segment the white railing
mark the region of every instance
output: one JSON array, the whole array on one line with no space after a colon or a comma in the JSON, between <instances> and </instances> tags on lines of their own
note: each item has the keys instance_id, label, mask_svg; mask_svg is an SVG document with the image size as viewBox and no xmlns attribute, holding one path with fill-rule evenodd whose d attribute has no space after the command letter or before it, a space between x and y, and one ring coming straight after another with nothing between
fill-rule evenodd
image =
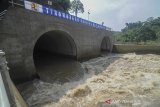
<instances>
[{"instance_id":1,"label":"white railing","mask_svg":"<svg viewBox=\"0 0 160 107\"><path fill-rule=\"evenodd\" d=\"M13 5L11 6L17 5L23 7L24 7L24 5L17 3L16 3L12 0L8 2L11 4Z\"/></svg>"},{"instance_id":2,"label":"white railing","mask_svg":"<svg viewBox=\"0 0 160 107\"><path fill-rule=\"evenodd\" d=\"M3 16L7 10L5 10L1 12L0 15L1 16Z\"/></svg>"},{"instance_id":3,"label":"white railing","mask_svg":"<svg viewBox=\"0 0 160 107\"><path fill-rule=\"evenodd\" d=\"M6 87L8 87L4 85L6 85L4 81L5 81L6 78L5 78L3 74L5 73L3 72L5 72L3 68L5 63L6 63L3 57L4 57L5 53L0 50L0 69L1 67L0 72L0 107L11 107L9 100L8 96L9 97L7 94L7 92Z\"/></svg>"},{"instance_id":4,"label":"white railing","mask_svg":"<svg viewBox=\"0 0 160 107\"><path fill-rule=\"evenodd\" d=\"M5 10L1 12L0 15L0 20L2 20L4 15L5 15L5 14L7 10Z\"/></svg>"}]
</instances>

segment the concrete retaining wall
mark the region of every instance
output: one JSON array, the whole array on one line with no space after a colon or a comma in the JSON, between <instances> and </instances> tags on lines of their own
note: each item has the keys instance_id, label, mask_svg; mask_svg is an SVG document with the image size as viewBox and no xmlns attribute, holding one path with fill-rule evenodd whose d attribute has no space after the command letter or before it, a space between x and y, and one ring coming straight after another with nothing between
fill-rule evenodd
<instances>
[{"instance_id":1,"label":"concrete retaining wall","mask_svg":"<svg viewBox=\"0 0 160 107\"><path fill-rule=\"evenodd\" d=\"M139 53L143 53L141 54L145 53L156 54L160 54L160 46L156 46L144 45L137 45L125 44L127 45L121 44L115 44L113 47L113 52L116 53L133 53L131 52Z\"/></svg>"},{"instance_id":2,"label":"concrete retaining wall","mask_svg":"<svg viewBox=\"0 0 160 107\"><path fill-rule=\"evenodd\" d=\"M3 94L5 93L1 93L6 96L4 96L3 95L3 100L1 101L7 100L9 103L8 107L10 106L11 107L28 107L27 105L18 91L11 79L9 74L9 70L8 72L9 68L7 66L7 62L5 57L5 53L0 50L0 73L2 77L2 81L0 81L4 83L4 88L6 89L3 91L6 91L7 95ZM2 102L2 106L6 106L7 107L7 104L4 102Z\"/></svg>"},{"instance_id":3,"label":"concrete retaining wall","mask_svg":"<svg viewBox=\"0 0 160 107\"><path fill-rule=\"evenodd\" d=\"M7 94L8 95L4 96L3 96L5 100L5 98L9 101L9 105L12 107L16 107L15 104L14 96L13 93L11 85L11 81L10 76L8 70L9 70L7 66L7 62L5 57L5 53L0 50L0 74L1 74L5 89L5 90Z\"/></svg>"}]
</instances>

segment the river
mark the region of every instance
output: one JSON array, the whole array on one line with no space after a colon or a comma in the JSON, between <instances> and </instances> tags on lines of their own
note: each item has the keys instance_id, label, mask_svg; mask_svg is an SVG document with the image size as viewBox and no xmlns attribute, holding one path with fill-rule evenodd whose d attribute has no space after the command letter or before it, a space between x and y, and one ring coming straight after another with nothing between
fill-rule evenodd
<instances>
[{"instance_id":1,"label":"river","mask_svg":"<svg viewBox=\"0 0 160 107\"><path fill-rule=\"evenodd\" d=\"M92 59L81 63L70 61L68 62L64 61L63 65L67 65L66 69L71 69L70 62L74 66L71 72L68 71L67 73L63 74L60 73L59 75L54 72L56 75L61 76L62 81L59 79L54 79L55 82L49 82L44 79L40 80L38 79L19 85L18 88L27 103L30 107L160 107L160 55L147 54L145 55L136 55L134 52L129 54L113 54ZM76 73L77 68L80 70ZM55 78L53 74L51 75Z\"/></svg>"}]
</instances>

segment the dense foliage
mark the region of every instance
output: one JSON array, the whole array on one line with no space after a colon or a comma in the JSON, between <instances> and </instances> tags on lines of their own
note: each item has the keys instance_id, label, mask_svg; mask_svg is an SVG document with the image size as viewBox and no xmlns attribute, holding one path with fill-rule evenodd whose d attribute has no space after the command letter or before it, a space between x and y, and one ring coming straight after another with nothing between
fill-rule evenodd
<instances>
[{"instance_id":1,"label":"dense foliage","mask_svg":"<svg viewBox=\"0 0 160 107\"><path fill-rule=\"evenodd\" d=\"M139 21L134 23L126 23L126 27L120 31L123 31L115 34L118 35L120 36L116 36L116 41L119 42L135 42L137 43L142 42L146 43L148 41L153 41L157 40L156 41L160 40L160 17L153 19L155 18L151 17L149 18L145 21L143 22Z\"/></svg>"},{"instance_id":2,"label":"dense foliage","mask_svg":"<svg viewBox=\"0 0 160 107\"><path fill-rule=\"evenodd\" d=\"M69 11L73 13L75 13L76 17L78 13L83 13L84 12L84 8L82 2L79 0L73 0L71 3L70 0L50 0L54 3L52 3L53 8L55 8L55 9L67 12Z\"/></svg>"},{"instance_id":3,"label":"dense foliage","mask_svg":"<svg viewBox=\"0 0 160 107\"><path fill-rule=\"evenodd\" d=\"M76 17L78 13L83 13L84 11L84 7L81 1L79 0L74 0L71 2L71 6L70 11L73 13L75 13Z\"/></svg>"},{"instance_id":4,"label":"dense foliage","mask_svg":"<svg viewBox=\"0 0 160 107\"><path fill-rule=\"evenodd\" d=\"M61 6L64 12L65 10L67 13L70 8L70 0L55 0L59 6Z\"/></svg>"},{"instance_id":5,"label":"dense foliage","mask_svg":"<svg viewBox=\"0 0 160 107\"><path fill-rule=\"evenodd\" d=\"M44 5L48 5L48 6L61 11L68 12L68 11L70 8L70 3L71 5L70 0L39 0L41 1L37 0L34 2Z\"/></svg>"}]
</instances>

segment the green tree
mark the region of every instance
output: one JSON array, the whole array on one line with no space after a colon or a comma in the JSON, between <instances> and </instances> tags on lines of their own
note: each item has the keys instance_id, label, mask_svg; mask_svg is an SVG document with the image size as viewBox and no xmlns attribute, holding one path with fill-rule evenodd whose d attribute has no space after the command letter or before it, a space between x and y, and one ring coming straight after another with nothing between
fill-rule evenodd
<instances>
[{"instance_id":1,"label":"green tree","mask_svg":"<svg viewBox=\"0 0 160 107\"><path fill-rule=\"evenodd\" d=\"M120 41L123 42L136 42L136 43L140 42L144 42L144 43L148 41L158 41L156 42L160 41L160 17L156 18L150 17L145 21L143 22L137 21L139 22L130 23L126 23L126 27L125 28L120 31L122 31L118 37L119 38L117 38L120 43Z\"/></svg>"},{"instance_id":2,"label":"green tree","mask_svg":"<svg viewBox=\"0 0 160 107\"><path fill-rule=\"evenodd\" d=\"M160 31L156 33L158 39L160 42Z\"/></svg>"},{"instance_id":3,"label":"green tree","mask_svg":"<svg viewBox=\"0 0 160 107\"><path fill-rule=\"evenodd\" d=\"M71 2L71 6L70 10L73 14L74 12L76 17L78 13L83 13L84 11L84 7L81 1L79 0L75 0Z\"/></svg>"},{"instance_id":4,"label":"green tree","mask_svg":"<svg viewBox=\"0 0 160 107\"><path fill-rule=\"evenodd\" d=\"M68 12L70 8L70 4L71 6L70 1L71 0L56 0L56 1L60 7L61 6L63 9L63 11Z\"/></svg>"},{"instance_id":5,"label":"green tree","mask_svg":"<svg viewBox=\"0 0 160 107\"><path fill-rule=\"evenodd\" d=\"M58 10L66 12L68 12L68 11L70 8L70 0L41 0L39 1L39 0L35 2L45 5L48 4L49 6L50 7L51 7Z\"/></svg>"},{"instance_id":6,"label":"green tree","mask_svg":"<svg viewBox=\"0 0 160 107\"><path fill-rule=\"evenodd\" d=\"M126 26L123 30L122 28L122 32L128 32L126 31L131 30L135 28L140 28L143 24L143 22L139 21L138 22L132 23L126 23Z\"/></svg>"},{"instance_id":7,"label":"green tree","mask_svg":"<svg viewBox=\"0 0 160 107\"><path fill-rule=\"evenodd\" d=\"M154 20L154 17L149 17L148 19L147 17L147 22L150 22Z\"/></svg>"},{"instance_id":8,"label":"green tree","mask_svg":"<svg viewBox=\"0 0 160 107\"><path fill-rule=\"evenodd\" d=\"M141 27L143 28L139 29L138 35L138 39L141 41L146 42L148 40L156 40L157 38L156 33L154 31L147 27Z\"/></svg>"}]
</instances>

